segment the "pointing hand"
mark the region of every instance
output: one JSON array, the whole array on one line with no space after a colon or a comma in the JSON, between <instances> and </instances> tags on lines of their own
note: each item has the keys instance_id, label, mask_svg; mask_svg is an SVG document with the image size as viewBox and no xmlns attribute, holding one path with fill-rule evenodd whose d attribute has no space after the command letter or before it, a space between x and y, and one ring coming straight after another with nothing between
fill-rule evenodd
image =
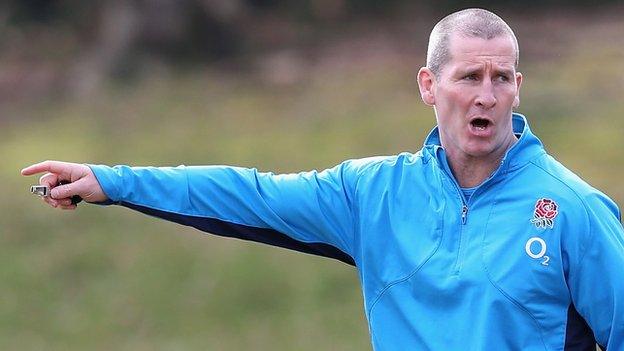
<instances>
[{"instance_id":1,"label":"pointing hand","mask_svg":"<svg viewBox=\"0 0 624 351\"><path fill-rule=\"evenodd\" d=\"M89 167L83 164L72 163L56 161L46 161L26 167L20 173L25 176L46 172L39 180L40 185L48 186L51 190L50 196L43 197L43 200L51 206L57 208L72 210L76 209L76 204L73 204L71 198L76 195L88 202L101 202L107 200L107 197L102 190L95 176Z\"/></svg>"}]
</instances>

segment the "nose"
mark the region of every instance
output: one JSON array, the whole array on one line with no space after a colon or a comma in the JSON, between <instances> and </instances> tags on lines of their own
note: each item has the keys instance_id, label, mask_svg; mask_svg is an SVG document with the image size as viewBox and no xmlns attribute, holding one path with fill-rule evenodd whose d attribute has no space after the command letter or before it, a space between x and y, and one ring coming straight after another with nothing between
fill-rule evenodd
<instances>
[{"instance_id":1,"label":"nose","mask_svg":"<svg viewBox=\"0 0 624 351\"><path fill-rule=\"evenodd\" d=\"M485 109L489 109L495 106L497 102L497 100L493 90L493 86L490 81L489 83L486 79L480 88L476 99L475 100L475 104L479 107Z\"/></svg>"}]
</instances>

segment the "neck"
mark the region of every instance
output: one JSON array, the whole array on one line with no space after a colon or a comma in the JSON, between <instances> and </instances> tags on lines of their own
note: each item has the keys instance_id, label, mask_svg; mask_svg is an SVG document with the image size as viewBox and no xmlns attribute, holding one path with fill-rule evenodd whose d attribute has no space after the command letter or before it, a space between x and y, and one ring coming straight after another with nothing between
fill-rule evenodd
<instances>
[{"instance_id":1,"label":"neck","mask_svg":"<svg viewBox=\"0 0 624 351\"><path fill-rule=\"evenodd\" d=\"M499 167L500 163L506 152L518 139L512 134L507 143L505 143L498 149L486 156L478 157L467 155L460 152L456 153L451 152L447 152L447 158L450 167L460 187L465 188L474 187L479 185L484 181Z\"/></svg>"}]
</instances>

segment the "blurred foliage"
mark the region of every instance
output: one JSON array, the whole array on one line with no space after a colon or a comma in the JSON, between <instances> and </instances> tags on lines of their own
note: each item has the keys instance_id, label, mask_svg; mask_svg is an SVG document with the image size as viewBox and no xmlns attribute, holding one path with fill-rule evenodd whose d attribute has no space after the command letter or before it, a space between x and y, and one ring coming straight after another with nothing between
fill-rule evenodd
<instances>
[{"instance_id":1,"label":"blurred foliage","mask_svg":"<svg viewBox=\"0 0 624 351\"><path fill-rule=\"evenodd\" d=\"M397 21L355 28L319 45L278 54L261 71L208 66L182 71L150 70L144 79L131 83L105 79L95 94L59 99L53 94L39 100L13 100L1 106L0 129L0 190L7 201L0 202L0 350L357 350L370 349L356 270L341 263L261 245L203 235L194 230L134 213L122 208L82 204L76 213L50 209L26 192L37 177L21 178L18 173L23 166L45 159L111 164L154 165L231 164L281 172L327 168L345 159L418 150L434 121L432 110L421 104L414 79L416 69L423 61L426 30L436 19L429 19L423 23ZM510 19L520 38L524 79L521 108L550 152L570 168L623 205L624 187L618 176L624 172L622 153L624 145L624 102L620 97L624 86L624 30L622 22L606 13L597 18L584 13L563 17L548 12L541 17L514 17ZM254 1L250 6L266 12L284 2Z\"/></svg>"},{"instance_id":2,"label":"blurred foliage","mask_svg":"<svg viewBox=\"0 0 624 351\"><path fill-rule=\"evenodd\" d=\"M397 20L422 22L426 33L432 27L436 19L461 8L482 6L508 16L529 18L544 13L606 13L605 5L621 10L617 1L604 0L591 2L554 0L544 1L472 1L448 0L433 2L418 2L403 0L299 0L295 1L273 0L117 0L91 1L66 0L4 0L0 6L0 103L18 98L40 98L44 96L73 96L95 93L110 76L126 81L141 78L156 68L166 69L172 67L191 69L208 64L220 63L237 70L248 65L247 58L280 49L309 48L339 32L348 32L352 26L378 27L381 22L392 22Z\"/></svg>"}]
</instances>

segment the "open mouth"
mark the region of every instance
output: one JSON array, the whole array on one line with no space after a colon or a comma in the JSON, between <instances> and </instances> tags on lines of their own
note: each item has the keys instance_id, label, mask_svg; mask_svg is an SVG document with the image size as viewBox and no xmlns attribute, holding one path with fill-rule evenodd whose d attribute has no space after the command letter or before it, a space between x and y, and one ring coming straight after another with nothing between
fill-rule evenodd
<instances>
[{"instance_id":1,"label":"open mouth","mask_svg":"<svg viewBox=\"0 0 624 351\"><path fill-rule=\"evenodd\" d=\"M492 123L488 120L483 118L476 118L470 121L471 126L477 130L482 131L483 131Z\"/></svg>"}]
</instances>

